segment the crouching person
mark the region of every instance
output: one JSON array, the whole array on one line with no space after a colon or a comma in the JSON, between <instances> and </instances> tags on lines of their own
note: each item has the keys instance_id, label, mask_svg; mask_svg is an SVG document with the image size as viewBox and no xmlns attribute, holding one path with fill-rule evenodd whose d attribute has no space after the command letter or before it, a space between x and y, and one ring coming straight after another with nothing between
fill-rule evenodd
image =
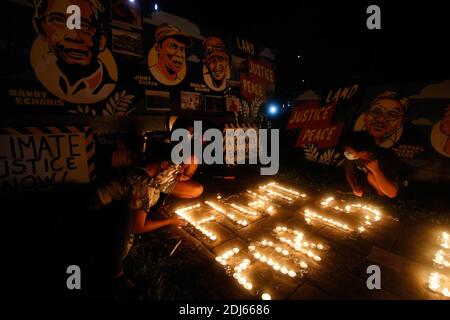
<instances>
[{"instance_id":1,"label":"crouching person","mask_svg":"<svg viewBox=\"0 0 450 320\"><path fill-rule=\"evenodd\" d=\"M94 244L99 247L94 249L93 256L95 274L101 274L106 283L107 291L114 291L123 292L134 289L134 285L123 272L123 261L126 257L131 247L134 234L140 234L152 231L163 227L183 225L183 221L175 217L162 220L147 220L150 208L159 200L161 183L177 180L178 170L172 169L177 167L171 163L171 145L162 143L154 146L152 152L141 157L139 166L129 168L113 176L109 176L97 183L89 204L91 216L98 220L92 232L96 234Z\"/></svg>"},{"instance_id":2,"label":"crouching person","mask_svg":"<svg viewBox=\"0 0 450 320\"><path fill-rule=\"evenodd\" d=\"M371 187L373 187L379 196L394 198L398 195L401 178L399 176L400 166L400 162L394 153L390 150L381 148L377 146L372 136L365 131L355 131L348 135L344 140L345 156L347 158L344 164L347 182L349 183L355 196L362 197L364 192L360 178L361 175L366 178Z\"/></svg>"}]
</instances>

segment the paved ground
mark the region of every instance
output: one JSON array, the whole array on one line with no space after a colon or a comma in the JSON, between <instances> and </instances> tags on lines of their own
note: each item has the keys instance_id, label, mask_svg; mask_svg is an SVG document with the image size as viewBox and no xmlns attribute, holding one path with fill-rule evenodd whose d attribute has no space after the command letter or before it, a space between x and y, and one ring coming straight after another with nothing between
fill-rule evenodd
<instances>
[{"instance_id":1,"label":"paved ground","mask_svg":"<svg viewBox=\"0 0 450 320\"><path fill-rule=\"evenodd\" d=\"M267 292L275 299L443 299L441 295L436 294L427 289L427 279L433 267L432 259L438 247L438 236L443 230L427 224L409 224L396 217L389 207L381 207L382 219L360 235L340 230L323 223L314 222L310 225L306 223L302 211L306 207L321 211L320 201L325 195L300 185L286 185L307 193L308 199L289 203L282 201L276 201L276 213L255 219L246 227L240 226L223 217L203 225L218 235L216 240L212 242L190 228L178 229L166 229L160 233L173 249L180 239L182 242L170 258L180 262L173 280L187 290L194 298L207 299L260 299L262 293ZM271 230L280 225L299 230L305 234L306 240L319 242L328 248L322 252L316 251L323 259L319 262L315 262L307 257L302 257L308 264L307 272L303 276L292 278L274 270L249 256L248 247L252 242L270 238L276 243ZM245 190L249 187L253 188L268 181L257 176L251 179L237 180L212 180L204 182L208 191L201 200L214 200L218 191L224 198L233 195L228 202L246 203ZM245 289L232 277L237 260L228 268L218 263L214 258L235 247L241 248L237 261L249 257L252 263L246 273L247 277L254 285L250 291ZM381 267L381 290L368 290L366 284L368 266L375 264ZM337 217L352 226L360 222L361 213L356 212L348 215L327 209L329 217ZM169 212L200 201L189 202L169 199ZM355 202L354 198L345 195L335 194L336 198L348 198L348 203ZM197 210L196 214L201 215L212 211L203 206L201 210ZM146 241L145 235L138 241L142 243ZM276 176L273 180L283 184Z\"/></svg>"}]
</instances>

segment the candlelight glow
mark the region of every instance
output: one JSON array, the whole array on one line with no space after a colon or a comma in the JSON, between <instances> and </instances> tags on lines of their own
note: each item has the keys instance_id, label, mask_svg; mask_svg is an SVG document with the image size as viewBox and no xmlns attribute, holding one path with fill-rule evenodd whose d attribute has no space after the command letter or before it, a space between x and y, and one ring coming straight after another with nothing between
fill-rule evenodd
<instances>
[{"instance_id":1,"label":"candlelight glow","mask_svg":"<svg viewBox=\"0 0 450 320\"><path fill-rule=\"evenodd\" d=\"M321 261L321 257L317 255L311 250L307 249L309 248L323 250L324 246L320 244L311 243L306 241L302 241L304 237L303 233L302 233L297 230L291 229L284 227L278 227L274 229L274 233L277 239L286 244L292 248L296 251L306 255L316 261ZM288 233L288 236L294 236L293 240L286 237L283 233ZM283 250L282 253L285 255L289 254L287 250Z\"/></svg>"},{"instance_id":2,"label":"candlelight glow","mask_svg":"<svg viewBox=\"0 0 450 320\"><path fill-rule=\"evenodd\" d=\"M200 207L200 204L196 204L196 205L179 209L175 211L176 214L191 225L197 230L212 241L215 241L218 237L212 232L206 228L202 226L203 223L215 220L215 216L210 216L198 221L194 221L187 213L189 211L196 209Z\"/></svg>"},{"instance_id":3,"label":"candlelight glow","mask_svg":"<svg viewBox=\"0 0 450 320\"><path fill-rule=\"evenodd\" d=\"M291 277L296 277L297 273L286 265L282 264L282 262L278 260L274 257L269 257L265 255L262 251L257 250L256 246L251 244L248 248L251 254L258 260L263 263L264 263L269 266L276 271L278 271L283 274L287 275ZM263 247L272 247L272 249L274 245L273 242L264 240L259 243Z\"/></svg>"},{"instance_id":4,"label":"candlelight glow","mask_svg":"<svg viewBox=\"0 0 450 320\"><path fill-rule=\"evenodd\" d=\"M294 201L294 199L290 197L284 195L276 191L275 191L269 187L265 186L260 186L259 189L264 191L265 192L271 197L276 197L292 202L290 201Z\"/></svg>"},{"instance_id":5,"label":"candlelight glow","mask_svg":"<svg viewBox=\"0 0 450 320\"><path fill-rule=\"evenodd\" d=\"M270 294L266 293L263 293L261 297L263 301L264 300L270 300L272 299Z\"/></svg>"},{"instance_id":6,"label":"candlelight glow","mask_svg":"<svg viewBox=\"0 0 450 320\"><path fill-rule=\"evenodd\" d=\"M205 205L206 204L216 211L224 215L234 222L242 226L246 226L248 225L248 221L244 219L241 219L234 214L232 213L227 212L225 209L213 202L209 201L205 201Z\"/></svg>"},{"instance_id":7,"label":"candlelight glow","mask_svg":"<svg viewBox=\"0 0 450 320\"><path fill-rule=\"evenodd\" d=\"M448 233L444 232L443 232L441 236L441 247L442 247L446 249L450 249L450 237Z\"/></svg>"},{"instance_id":8,"label":"candlelight glow","mask_svg":"<svg viewBox=\"0 0 450 320\"><path fill-rule=\"evenodd\" d=\"M428 279L428 288L434 292L439 293L446 297L450 297L450 290L446 287L442 287L441 280L442 282L443 277L442 275L436 272L432 272L434 273L431 273Z\"/></svg>"},{"instance_id":9,"label":"candlelight glow","mask_svg":"<svg viewBox=\"0 0 450 320\"><path fill-rule=\"evenodd\" d=\"M233 276L238 282L241 285L247 290L251 290L253 288L253 284L241 273L248 268L251 263L250 259L245 258L236 265L233 269L234 271ZM234 256L240 252L239 248L236 247L227 251L221 255L215 258L220 264L225 266L230 264L229 259Z\"/></svg>"},{"instance_id":10,"label":"candlelight glow","mask_svg":"<svg viewBox=\"0 0 450 320\"><path fill-rule=\"evenodd\" d=\"M322 222L326 223L344 231L353 231L353 229L351 228L346 224L337 220L329 218L325 216L319 214L308 209L304 209L305 222L310 223L312 219L318 220Z\"/></svg>"},{"instance_id":11,"label":"candlelight glow","mask_svg":"<svg viewBox=\"0 0 450 320\"><path fill-rule=\"evenodd\" d=\"M275 182L272 182L267 185L267 186L278 189L294 196L299 197L305 198L307 197L306 194L302 193L300 193L297 191L293 189L286 188L282 186Z\"/></svg>"},{"instance_id":12,"label":"candlelight glow","mask_svg":"<svg viewBox=\"0 0 450 320\"><path fill-rule=\"evenodd\" d=\"M372 220L376 222L377 222L381 220L381 214L379 210L366 204L357 203L355 204L348 204L344 206L346 207L341 207L337 205L331 206L335 202L335 198L333 197L328 197L320 202L321 205L325 207L330 207L335 210L340 212L351 213L353 208L357 208L363 210L364 210L371 214L373 216L367 215L365 217L365 224L369 225L372 223L368 220Z\"/></svg>"},{"instance_id":13,"label":"candlelight glow","mask_svg":"<svg viewBox=\"0 0 450 320\"><path fill-rule=\"evenodd\" d=\"M253 210L250 210L238 205L234 203L233 203L228 204L235 209L245 214L253 216L258 216L259 214L259 213Z\"/></svg>"},{"instance_id":14,"label":"candlelight glow","mask_svg":"<svg viewBox=\"0 0 450 320\"><path fill-rule=\"evenodd\" d=\"M443 250L438 250L435 255L433 261L436 264L443 267L449 268L450 266L450 262L446 260L446 255Z\"/></svg>"},{"instance_id":15,"label":"candlelight glow","mask_svg":"<svg viewBox=\"0 0 450 320\"><path fill-rule=\"evenodd\" d=\"M446 297L450 297L450 292L449 288L450 282L448 277L438 272L433 272L429 275L428 282L428 288L432 291L436 293L441 294ZM449 268L450 264L447 259L448 255L449 243L449 236L447 232L442 232L439 238L440 242L440 247L435 254L433 259L433 263L439 268Z\"/></svg>"},{"instance_id":16,"label":"candlelight glow","mask_svg":"<svg viewBox=\"0 0 450 320\"><path fill-rule=\"evenodd\" d=\"M262 195L250 190L247 190L247 193L253 197L257 198L262 201L268 203L272 202L273 201L269 198L263 195Z\"/></svg>"}]
</instances>

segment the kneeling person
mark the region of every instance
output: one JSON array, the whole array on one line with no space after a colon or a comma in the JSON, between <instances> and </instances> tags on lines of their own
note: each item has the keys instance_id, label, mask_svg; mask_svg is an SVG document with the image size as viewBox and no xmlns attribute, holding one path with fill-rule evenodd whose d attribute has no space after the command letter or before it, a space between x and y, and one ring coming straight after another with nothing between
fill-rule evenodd
<instances>
[{"instance_id":1,"label":"kneeling person","mask_svg":"<svg viewBox=\"0 0 450 320\"><path fill-rule=\"evenodd\" d=\"M364 192L358 179L357 173L360 172L365 175L368 182L377 192L381 196L386 196L390 198L394 198L398 195L399 189L399 174L400 164L398 158L391 150L378 147L375 142L373 137L365 131L356 131L348 135L344 141L345 154L346 160L344 165L345 167L346 178L352 189L354 194L359 197L363 196Z\"/></svg>"}]
</instances>

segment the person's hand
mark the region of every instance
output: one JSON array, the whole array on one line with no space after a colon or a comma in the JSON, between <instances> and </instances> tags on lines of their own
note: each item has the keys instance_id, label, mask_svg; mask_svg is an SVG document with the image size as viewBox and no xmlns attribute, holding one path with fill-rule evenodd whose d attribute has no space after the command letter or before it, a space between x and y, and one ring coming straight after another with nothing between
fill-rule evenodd
<instances>
[{"instance_id":1,"label":"person's hand","mask_svg":"<svg viewBox=\"0 0 450 320\"><path fill-rule=\"evenodd\" d=\"M380 167L379 168L379 164L378 160L374 160L370 161L370 160L365 163L366 168L373 173L374 172L378 171Z\"/></svg>"},{"instance_id":2,"label":"person's hand","mask_svg":"<svg viewBox=\"0 0 450 320\"><path fill-rule=\"evenodd\" d=\"M363 196L363 192L362 188L358 187L360 186L357 186L353 187L353 194L358 197L362 197Z\"/></svg>"},{"instance_id":3,"label":"person's hand","mask_svg":"<svg viewBox=\"0 0 450 320\"><path fill-rule=\"evenodd\" d=\"M177 227L183 227L187 225L186 221L176 217L173 217L168 219L169 224L174 226Z\"/></svg>"}]
</instances>

